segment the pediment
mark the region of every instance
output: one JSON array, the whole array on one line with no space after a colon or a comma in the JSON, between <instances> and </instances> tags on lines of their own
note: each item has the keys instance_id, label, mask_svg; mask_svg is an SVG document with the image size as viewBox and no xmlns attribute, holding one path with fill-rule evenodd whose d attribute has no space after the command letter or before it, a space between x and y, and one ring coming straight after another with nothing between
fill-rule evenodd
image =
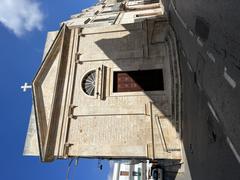
<instances>
[{"instance_id":1,"label":"pediment","mask_svg":"<svg viewBox=\"0 0 240 180\"><path fill-rule=\"evenodd\" d=\"M60 60L61 51L58 49L54 56L52 57L50 62L47 65L41 75L41 79L40 77L38 83L39 86L38 93L38 98L41 98L43 105L44 110L43 112L46 119L47 125L49 125L51 107L53 103L53 99L55 88L57 77L57 72Z\"/></svg>"},{"instance_id":2,"label":"pediment","mask_svg":"<svg viewBox=\"0 0 240 180\"><path fill-rule=\"evenodd\" d=\"M56 37L45 58L38 72L34 79L33 84L34 105L35 109L37 125L39 143L40 147L40 154L43 161L49 161L46 159L49 154L53 155L52 149L48 154L47 152L51 126L53 122L53 116L55 104L61 95L56 95L57 90L59 90L59 81L62 71L61 69L66 67L63 67L62 62L66 56L64 55L69 52L63 52L63 51L68 51L68 48L66 48L66 44L68 43L68 35L67 31L69 31L65 25L61 29ZM55 118L54 121L59 120Z\"/></svg>"}]
</instances>

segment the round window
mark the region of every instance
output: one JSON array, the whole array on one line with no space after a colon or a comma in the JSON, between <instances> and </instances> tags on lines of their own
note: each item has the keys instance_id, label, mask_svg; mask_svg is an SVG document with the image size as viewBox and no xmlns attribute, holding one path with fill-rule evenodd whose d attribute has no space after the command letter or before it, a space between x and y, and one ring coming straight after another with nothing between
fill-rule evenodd
<instances>
[{"instance_id":1,"label":"round window","mask_svg":"<svg viewBox=\"0 0 240 180\"><path fill-rule=\"evenodd\" d=\"M96 71L94 70L89 72L84 76L84 77L82 81L82 88L85 93L90 96L94 96L95 89L95 85Z\"/></svg>"}]
</instances>

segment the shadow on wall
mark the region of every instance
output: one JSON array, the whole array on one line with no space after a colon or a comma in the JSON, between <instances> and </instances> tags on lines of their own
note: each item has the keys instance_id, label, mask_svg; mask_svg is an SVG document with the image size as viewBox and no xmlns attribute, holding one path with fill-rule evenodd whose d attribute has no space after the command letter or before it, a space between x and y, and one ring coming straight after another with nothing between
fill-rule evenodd
<instances>
[{"instance_id":1,"label":"shadow on wall","mask_svg":"<svg viewBox=\"0 0 240 180\"><path fill-rule=\"evenodd\" d=\"M169 120L179 133L180 132L180 128L178 123L180 119L179 102L177 99L180 95L179 92L180 84L177 84L176 76L178 75L176 71L176 64L172 63L177 63L176 54L176 46L167 22L160 22L164 24L164 29L160 29L162 26L155 28L154 21L148 21L147 24L148 28L141 31L147 34L143 34L133 35L142 30L134 30L129 29L127 24L123 26L129 34L123 37L117 38L111 38L107 37L95 42L104 54L118 66L122 70L114 72L114 83L113 92L125 92L144 91L144 94L150 98L157 109L165 115L165 117L170 117ZM168 95L173 96L164 100L159 102L159 94L154 93L154 91L162 91L164 95ZM169 61L169 72L171 76L166 75L167 70L158 65L159 64L164 63L164 61ZM120 83L128 83L134 87L123 88ZM122 82L120 77L128 77L128 82ZM129 71L129 66L132 66L134 63L134 70ZM159 63L154 65L153 66L154 61ZM141 35L146 36L148 37L141 37ZM159 37L155 37L159 33ZM166 107L170 105L170 108Z\"/></svg>"}]
</instances>

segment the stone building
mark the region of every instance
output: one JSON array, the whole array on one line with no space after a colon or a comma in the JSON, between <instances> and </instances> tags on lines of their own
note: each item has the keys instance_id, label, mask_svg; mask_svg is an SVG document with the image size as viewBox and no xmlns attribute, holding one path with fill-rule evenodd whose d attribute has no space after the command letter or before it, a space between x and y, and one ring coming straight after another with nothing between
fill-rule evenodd
<instances>
[{"instance_id":1,"label":"stone building","mask_svg":"<svg viewBox=\"0 0 240 180\"><path fill-rule=\"evenodd\" d=\"M149 179L150 164L148 161L144 162L135 162L132 160L128 161L118 162L114 162L111 176L112 174L112 180L145 180Z\"/></svg>"},{"instance_id":2,"label":"stone building","mask_svg":"<svg viewBox=\"0 0 240 180\"><path fill-rule=\"evenodd\" d=\"M32 83L33 89L34 110L32 113L25 148L25 155L40 155L42 161L46 162L69 157L88 157L118 159L181 159L180 135L181 131L181 106L180 102L181 96L181 86L178 59L174 33L165 14L161 2L141 0L135 1L115 1L102 1L94 6L84 10L80 13L72 16L70 20L63 22L59 31L49 33L47 39L43 62Z\"/></svg>"}]
</instances>

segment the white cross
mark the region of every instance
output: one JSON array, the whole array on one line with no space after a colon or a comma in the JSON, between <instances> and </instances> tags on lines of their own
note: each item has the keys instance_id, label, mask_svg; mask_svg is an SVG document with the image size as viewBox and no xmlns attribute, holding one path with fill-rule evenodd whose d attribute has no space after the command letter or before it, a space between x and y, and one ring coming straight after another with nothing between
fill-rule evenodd
<instances>
[{"instance_id":1,"label":"white cross","mask_svg":"<svg viewBox=\"0 0 240 180\"><path fill-rule=\"evenodd\" d=\"M24 93L25 91L26 93L27 89L31 89L33 87L31 85L27 85L29 84L25 82L25 83L22 87L21 85L21 90L22 88Z\"/></svg>"}]
</instances>

